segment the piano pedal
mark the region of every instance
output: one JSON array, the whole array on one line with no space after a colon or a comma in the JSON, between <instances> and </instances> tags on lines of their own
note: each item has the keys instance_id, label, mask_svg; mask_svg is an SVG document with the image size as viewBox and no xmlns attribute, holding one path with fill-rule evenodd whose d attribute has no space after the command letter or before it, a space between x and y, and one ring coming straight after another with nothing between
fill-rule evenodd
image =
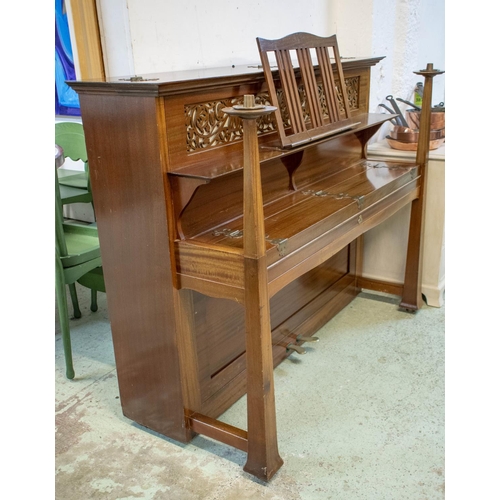
<instances>
[{"instance_id":1,"label":"piano pedal","mask_svg":"<svg viewBox=\"0 0 500 500\"><path fill-rule=\"evenodd\" d=\"M286 350L289 351L293 351L301 355L307 354L306 353L307 351L302 347L296 344L291 343L286 346Z\"/></svg>"},{"instance_id":2,"label":"piano pedal","mask_svg":"<svg viewBox=\"0 0 500 500\"><path fill-rule=\"evenodd\" d=\"M296 339L297 342L317 342L319 341L319 337L312 337L300 335L298 335Z\"/></svg>"}]
</instances>

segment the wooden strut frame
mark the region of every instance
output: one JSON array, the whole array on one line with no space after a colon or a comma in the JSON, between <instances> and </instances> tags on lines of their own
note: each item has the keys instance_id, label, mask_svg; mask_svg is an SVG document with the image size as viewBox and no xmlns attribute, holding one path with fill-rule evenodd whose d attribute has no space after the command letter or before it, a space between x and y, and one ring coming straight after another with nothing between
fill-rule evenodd
<instances>
[{"instance_id":1,"label":"wooden strut frame","mask_svg":"<svg viewBox=\"0 0 500 500\"><path fill-rule=\"evenodd\" d=\"M248 432L200 414L187 412L186 418L188 426L192 431L208 436L248 453L244 470L262 480L269 481L284 463L278 452L276 420L269 298L266 259L265 234L256 118L275 111L275 107L266 106L259 108L223 108L227 114L240 117L243 121L244 187L244 240L243 244L244 260L246 344L247 362L247 418ZM432 83L433 77L444 72L433 69L433 64L428 64L426 69L415 73L425 77L425 82L417 158L422 180L419 197L412 202L406 271L401 306L404 310L414 312L422 306L421 283L421 253L424 217L426 173L429 149ZM244 96L247 103L254 96Z\"/></svg>"}]
</instances>

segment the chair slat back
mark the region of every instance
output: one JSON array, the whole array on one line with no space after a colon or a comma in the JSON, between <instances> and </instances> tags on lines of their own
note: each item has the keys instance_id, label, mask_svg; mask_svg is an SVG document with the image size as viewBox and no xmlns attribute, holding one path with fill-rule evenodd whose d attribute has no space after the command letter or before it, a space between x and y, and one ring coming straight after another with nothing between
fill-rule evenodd
<instances>
[{"instance_id":1,"label":"chair slat back","mask_svg":"<svg viewBox=\"0 0 500 500\"><path fill-rule=\"evenodd\" d=\"M321 128L324 134L324 128L351 116L336 35L321 37L306 33L297 33L275 40L256 38L272 105L278 108L276 112L277 127L284 147L292 145L295 140L300 141L305 136L314 137L314 131ZM289 130L285 130L278 97L278 87L283 94L287 109L290 123ZM269 53L274 53L279 77L275 82L270 62ZM337 91L332 62L332 58L335 62L341 94ZM296 55L299 71L294 67L292 54ZM345 116L341 115L339 104L342 99ZM316 71L313 54L317 60L318 71ZM320 86L324 90L320 94Z\"/></svg>"},{"instance_id":2,"label":"chair slat back","mask_svg":"<svg viewBox=\"0 0 500 500\"><path fill-rule=\"evenodd\" d=\"M64 149L64 156L73 160L73 161L82 160L82 162L87 163L88 159L84 134L83 125L77 122L60 122L55 124L55 143Z\"/></svg>"}]
</instances>

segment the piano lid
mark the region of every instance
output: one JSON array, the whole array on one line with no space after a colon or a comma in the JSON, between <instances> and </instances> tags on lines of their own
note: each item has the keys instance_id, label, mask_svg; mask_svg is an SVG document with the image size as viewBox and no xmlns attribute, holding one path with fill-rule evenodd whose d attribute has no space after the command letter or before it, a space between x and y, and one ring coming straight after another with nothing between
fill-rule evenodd
<instances>
[{"instance_id":1,"label":"piano lid","mask_svg":"<svg viewBox=\"0 0 500 500\"><path fill-rule=\"evenodd\" d=\"M264 73L260 63L212 68L202 68L179 71L119 76L82 80L69 80L65 82L79 94L89 93L124 94L150 96L159 96L180 94L193 91L206 89L215 86L236 85L260 82L265 83ZM386 56L381 57L349 58L342 61L344 71L365 67L370 67L375 65Z\"/></svg>"}]
</instances>

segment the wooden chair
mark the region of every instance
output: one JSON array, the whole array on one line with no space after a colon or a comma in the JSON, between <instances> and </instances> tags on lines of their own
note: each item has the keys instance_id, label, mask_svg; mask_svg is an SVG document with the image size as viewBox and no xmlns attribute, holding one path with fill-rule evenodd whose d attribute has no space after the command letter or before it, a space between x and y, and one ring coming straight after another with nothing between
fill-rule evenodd
<instances>
[{"instance_id":1,"label":"wooden chair","mask_svg":"<svg viewBox=\"0 0 500 500\"><path fill-rule=\"evenodd\" d=\"M277 125L283 148L291 148L303 145L314 140L350 129L360 123L352 119L336 35L325 38L306 33L296 33L277 40L256 38L272 105L277 108L276 113ZM269 54L274 52L278 69L277 81L271 69ZM285 124L281 103L278 97L278 92L282 92L288 118ZM336 86L331 58L336 62L340 92ZM317 58L318 72L314 66L314 58ZM298 70L294 65L293 59L298 60Z\"/></svg>"},{"instance_id":2,"label":"wooden chair","mask_svg":"<svg viewBox=\"0 0 500 500\"><path fill-rule=\"evenodd\" d=\"M91 189L88 168L88 159L83 128L82 123L72 122L61 122L55 124L55 142L63 149L65 158L69 158L74 161L81 160L84 164L84 171L68 169L62 168L58 169L58 177L61 201L62 205L74 203L92 203L93 199Z\"/></svg>"},{"instance_id":3,"label":"wooden chair","mask_svg":"<svg viewBox=\"0 0 500 500\"><path fill-rule=\"evenodd\" d=\"M63 221L62 206L60 197L58 176L56 172L55 181L55 212L56 240L55 251L56 297L60 322L66 366L66 377L72 380L75 375L72 358L68 309L65 286L68 285L73 305L75 318L81 317L81 312L79 308L75 285L77 281L92 290L91 311L97 311L97 291L105 292L104 280L102 272L100 248L96 224L86 225L68 223Z\"/></svg>"}]
</instances>

